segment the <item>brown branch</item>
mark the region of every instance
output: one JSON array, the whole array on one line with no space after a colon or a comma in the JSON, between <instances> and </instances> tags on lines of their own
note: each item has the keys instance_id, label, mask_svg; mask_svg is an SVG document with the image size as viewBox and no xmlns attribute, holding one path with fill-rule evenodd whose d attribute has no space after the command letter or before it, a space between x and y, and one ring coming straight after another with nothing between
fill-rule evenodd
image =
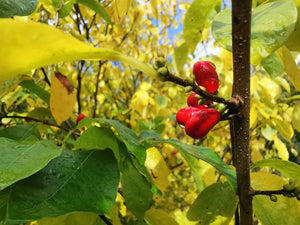
<instances>
[{"instance_id":1,"label":"brown branch","mask_svg":"<svg viewBox=\"0 0 300 225\"><path fill-rule=\"evenodd\" d=\"M46 72L44 68L42 67L41 69L44 76L45 83L46 82L49 86L50 88L51 86L50 80L49 80Z\"/></svg>"},{"instance_id":2,"label":"brown branch","mask_svg":"<svg viewBox=\"0 0 300 225\"><path fill-rule=\"evenodd\" d=\"M24 116L1 116L0 119L6 118L19 119L23 119L25 120L38 122L51 126L53 126L59 128L68 132L72 131L72 129L66 128L56 124L51 123L47 121L40 120L35 118Z\"/></svg>"},{"instance_id":3,"label":"brown branch","mask_svg":"<svg viewBox=\"0 0 300 225\"><path fill-rule=\"evenodd\" d=\"M253 225L253 218L252 199L250 183L250 161L251 151L249 147L250 136L249 135L250 105L250 47L251 25L251 20L252 0L246 0L242 1L238 0L232 0L232 41L233 63L233 85L231 102L235 102L239 107L239 112L238 116L234 117L231 123L232 147L234 155L234 160L236 168L237 180L237 190L239 197L239 207L240 211L239 218L239 224L246 225Z\"/></svg>"},{"instance_id":4,"label":"brown branch","mask_svg":"<svg viewBox=\"0 0 300 225\"><path fill-rule=\"evenodd\" d=\"M77 96L76 94L78 106L78 114L82 113L81 112L81 104L80 97L82 82L81 83L82 79L81 77L83 66L84 68L85 61L81 60L80 63L78 70L77 77L78 84L77 89Z\"/></svg>"},{"instance_id":5,"label":"brown branch","mask_svg":"<svg viewBox=\"0 0 300 225\"><path fill-rule=\"evenodd\" d=\"M96 90L94 96L94 102L95 100L94 105L93 113L93 117L94 119L96 115L97 103L97 98L99 86L100 77L102 64L103 64L100 60L99 62L98 71L96 77Z\"/></svg>"},{"instance_id":6,"label":"brown branch","mask_svg":"<svg viewBox=\"0 0 300 225\"><path fill-rule=\"evenodd\" d=\"M276 190L257 190L251 189L250 194L251 195L253 196L258 195L268 195L266 196L275 195L283 195L294 192L292 191L288 191L284 189Z\"/></svg>"},{"instance_id":7,"label":"brown branch","mask_svg":"<svg viewBox=\"0 0 300 225\"><path fill-rule=\"evenodd\" d=\"M226 105L227 106L229 110L236 111L237 111L237 105L233 102L227 101L223 98L213 94L211 94L203 90L194 82L189 81L185 79L183 79L175 75L170 72L168 72L168 74L162 78L166 81L169 81L175 83L184 87L188 87L189 86L193 89L191 90L204 98L208 100L211 100L218 103L222 103Z\"/></svg>"}]
</instances>

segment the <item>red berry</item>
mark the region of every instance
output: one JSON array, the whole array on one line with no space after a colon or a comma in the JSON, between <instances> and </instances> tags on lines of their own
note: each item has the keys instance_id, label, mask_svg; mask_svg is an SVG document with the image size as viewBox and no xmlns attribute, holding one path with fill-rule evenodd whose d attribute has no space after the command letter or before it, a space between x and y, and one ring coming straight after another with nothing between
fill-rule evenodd
<instances>
[{"instance_id":1,"label":"red berry","mask_svg":"<svg viewBox=\"0 0 300 225\"><path fill-rule=\"evenodd\" d=\"M211 108L204 108L206 109L201 109L197 112L192 115L186 122L185 124L185 128L186 134L190 136L195 139L200 139L204 137L219 121L221 117L219 112L215 109Z\"/></svg>"},{"instance_id":2,"label":"red berry","mask_svg":"<svg viewBox=\"0 0 300 225\"><path fill-rule=\"evenodd\" d=\"M191 93L188 98L187 101L188 106L197 107L200 105L198 103L199 99L195 97L196 93Z\"/></svg>"},{"instance_id":3,"label":"red berry","mask_svg":"<svg viewBox=\"0 0 300 225\"><path fill-rule=\"evenodd\" d=\"M176 119L178 123L178 124L183 125L185 125L186 122L192 115L200 110L200 108L196 107L185 107L187 108L183 108L178 111L176 115Z\"/></svg>"},{"instance_id":4,"label":"red berry","mask_svg":"<svg viewBox=\"0 0 300 225\"><path fill-rule=\"evenodd\" d=\"M216 92L219 87L219 80L218 75L214 66L209 63L211 62L207 61L198 61L198 62L194 64L193 71L194 76L195 74L195 80L198 85L201 86L205 87L208 93Z\"/></svg>"},{"instance_id":5,"label":"red berry","mask_svg":"<svg viewBox=\"0 0 300 225\"><path fill-rule=\"evenodd\" d=\"M78 122L85 118L85 115L82 113L80 113L77 118L76 120L76 124L80 123Z\"/></svg>"}]
</instances>

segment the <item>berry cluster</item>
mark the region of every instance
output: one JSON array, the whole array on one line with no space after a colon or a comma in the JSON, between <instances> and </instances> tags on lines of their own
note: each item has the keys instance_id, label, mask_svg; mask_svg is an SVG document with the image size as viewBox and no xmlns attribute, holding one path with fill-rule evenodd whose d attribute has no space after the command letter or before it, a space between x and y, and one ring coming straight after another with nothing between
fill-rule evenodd
<instances>
[{"instance_id":1,"label":"berry cluster","mask_svg":"<svg viewBox=\"0 0 300 225\"><path fill-rule=\"evenodd\" d=\"M186 134L195 139L200 139L204 137L221 119L221 115L219 111L214 108L212 108L213 102L209 100L203 102L200 96L195 93L191 93L187 100L188 107L180 109L176 115L176 119L179 124L185 127ZM216 91L219 87L219 78L214 66L207 61L200 61L195 63L193 69L193 73L195 76L195 80L198 85L206 88L208 93L212 93Z\"/></svg>"}]
</instances>

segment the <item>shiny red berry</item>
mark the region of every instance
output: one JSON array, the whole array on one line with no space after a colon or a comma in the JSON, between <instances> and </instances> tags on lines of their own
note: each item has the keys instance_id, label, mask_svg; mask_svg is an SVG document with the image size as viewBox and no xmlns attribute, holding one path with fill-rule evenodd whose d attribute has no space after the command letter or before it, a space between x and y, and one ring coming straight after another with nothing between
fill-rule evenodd
<instances>
[{"instance_id":1,"label":"shiny red berry","mask_svg":"<svg viewBox=\"0 0 300 225\"><path fill-rule=\"evenodd\" d=\"M218 123L221 117L220 113L215 109L211 108L204 108L206 109L201 109L197 112L192 115L186 122L185 124L185 128L186 134L195 139L200 139L206 136L209 131Z\"/></svg>"},{"instance_id":2,"label":"shiny red berry","mask_svg":"<svg viewBox=\"0 0 300 225\"><path fill-rule=\"evenodd\" d=\"M195 80L198 85L206 88L207 92L211 93L217 91L217 90L219 87L219 80L218 75L214 66L208 61L198 61L198 62L194 64L193 71L194 76L195 74Z\"/></svg>"},{"instance_id":3,"label":"shiny red berry","mask_svg":"<svg viewBox=\"0 0 300 225\"><path fill-rule=\"evenodd\" d=\"M78 122L85 118L85 115L82 113L80 113L77 118L76 120L76 124L80 123Z\"/></svg>"},{"instance_id":4,"label":"shiny red berry","mask_svg":"<svg viewBox=\"0 0 300 225\"><path fill-rule=\"evenodd\" d=\"M178 111L176 115L176 119L178 123L178 124L182 125L186 125L185 124L189 118L191 118L192 115L200 110L200 108L196 107L185 107L187 108L183 108Z\"/></svg>"},{"instance_id":5,"label":"shiny red berry","mask_svg":"<svg viewBox=\"0 0 300 225\"><path fill-rule=\"evenodd\" d=\"M195 97L196 93L191 93L188 98L187 101L188 106L197 107L200 105L198 103L199 99Z\"/></svg>"}]
</instances>

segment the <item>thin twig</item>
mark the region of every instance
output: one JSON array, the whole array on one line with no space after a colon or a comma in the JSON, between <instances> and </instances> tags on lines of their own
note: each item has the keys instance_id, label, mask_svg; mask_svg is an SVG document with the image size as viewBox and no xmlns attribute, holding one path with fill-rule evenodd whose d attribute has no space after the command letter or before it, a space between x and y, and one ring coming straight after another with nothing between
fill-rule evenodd
<instances>
[{"instance_id":1,"label":"thin twig","mask_svg":"<svg viewBox=\"0 0 300 225\"><path fill-rule=\"evenodd\" d=\"M82 80L81 75L83 67L84 67L85 61L81 60L80 63L78 70L77 77L78 85L77 89L77 93L76 97L77 97L78 110L78 114L82 113L81 112L81 104L80 97L82 82L81 82Z\"/></svg>"},{"instance_id":2,"label":"thin twig","mask_svg":"<svg viewBox=\"0 0 300 225\"><path fill-rule=\"evenodd\" d=\"M282 195L290 193L292 193L292 191L290 191L290 192L284 189L276 190L257 190L251 189L251 192L250 193L252 196L257 195L268 195L266 196L275 195Z\"/></svg>"},{"instance_id":3,"label":"thin twig","mask_svg":"<svg viewBox=\"0 0 300 225\"><path fill-rule=\"evenodd\" d=\"M108 225L113 225L107 218L107 217L103 215L99 215L100 218Z\"/></svg>"},{"instance_id":4,"label":"thin twig","mask_svg":"<svg viewBox=\"0 0 300 225\"><path fill-rule=\"evenodd\" d=\"M47 121L40 120L35 118L24 116L9 116L5 115L7 116L1 116L0 119L7 118L18 119L22 119L32 121L38 122L51 126L57 127L68 132L72 131L72 129L66 128L56 124L51 123Z\"/></svg>"},{"instance_id":5,"label":"thin twig","mask_svg":"<svg viewBox=\"0 0 300 225\"><path fill-rule=\"evenodd\" d=\"M207 92L202 90L196 83L188 81L189 80L183 79L175 75L170 72L168 72L168 73L165 77L164 75L164 80L172 82L182 86L185 87L191 86L192 87L192 91L198 94L204 98L208 100L212 100L212 101L225 104L229 109L236 111L237 106L235 103L228 101L227 101L223 98Z\"/></svg>"},{"instance_id":6,"label":"thin twig","mask_svg":"<svg viewBox=\"0 0 300 225\"><path fill-rule=\"evenodd\" d=\"M43 73L45 82L51 87L51 84L46 72L44 68L42 67L41 69Z\"/></svg>"},{"instance_id":7,"label":"thin twig","mask_svg":"<svg viewBox=\"0 0 300 225\"><path fill-rule=\"evenodd\" d=\"M96 115L97 103L97 99L99 84L101 71L102 63L103 62L99 61L98 71L96 77L96 90L94 96L94 102L95 100L94 105L93 113L93 117L94 119Z\"/></svg>"}]
</instances>

